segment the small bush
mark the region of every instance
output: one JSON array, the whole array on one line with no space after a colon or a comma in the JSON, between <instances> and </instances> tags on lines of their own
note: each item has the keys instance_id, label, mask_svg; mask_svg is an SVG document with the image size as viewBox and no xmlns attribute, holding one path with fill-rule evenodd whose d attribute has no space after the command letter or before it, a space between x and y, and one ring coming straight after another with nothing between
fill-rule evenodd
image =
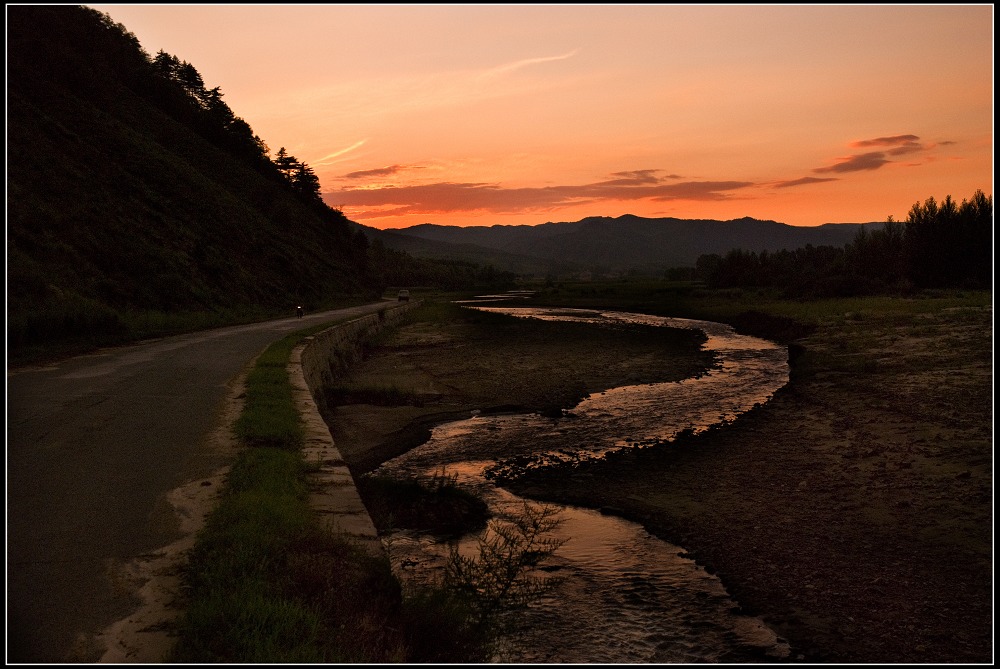
<instances>
[{"instance_id":1,"label":"small bush","mask_svg":"<svg viewBox=\"0 0 1000 669\"><path fill-rule=\"evenodd\" d=\"M454 538L485 527L490 515L488 507L479 497L458 487L454 478L440 473L426 479L402 481L390 477L366 476L358 478L358 488L374 521L382 533L394 528L409 529L430 533L442 538Z\"/></svg>"},{"instance_id":2,"label":"small bush","mask_svg":"<svg viewBox=\"0 0 1000 669\"><path fill-rule=\"evenodd\" d=\"M502 614L525 607L551 589L559 580L553 577L536 575L534 568L553 555L565 541L550 536L560 523L556 507L535 505L525 502L520 512L511 512L491 520L487 528L478 538L476 554L463 555L457 547L452 547L445 576L445 584L458 592L466 594L473 603L480 620L484 623L498 623Z\"/></svg>"}]
</instances>

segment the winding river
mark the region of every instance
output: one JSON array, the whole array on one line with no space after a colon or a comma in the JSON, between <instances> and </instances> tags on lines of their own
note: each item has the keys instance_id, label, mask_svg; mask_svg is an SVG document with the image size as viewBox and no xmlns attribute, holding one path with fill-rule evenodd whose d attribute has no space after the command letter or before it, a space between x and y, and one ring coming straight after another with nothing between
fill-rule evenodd
<instances>
[{"instance_id":1,"label":"winding river","mask_svg":"<svg viewBox=\"0 0 1000 669\"><path fill-rule=\"evenodd\" d=\"M557 506L559 525L552 537L563 544L544 564L544 576L559 576L555 588L521 615L520 632L500 645L495 662L645 663L748 662L788 657L789 647L758 618L743 615L718 580L685 556L682 548L655 538L637 524L584 508ZM610 321L702 330L708 338L703 347L715 353L717 364L704 375L679 381L619 387L591 396L557 419L533 414L475 416L437 426L426 443L382 465L372 474L423 478L442 473L483 497L494 512L516 511L528 502L491 483L490 476L516 458L518 466L603 457L608 452L670 440L683 431L699 432L734 419L757 404L766 402L788 379L787 349L772 342L734 333L731 327L716 323L610 311L479 306L471 307L528 318L586 321L595 324ZM401 531L386 539L394 566L406 586L435 578L447 560L449 545L426 536ZM457 548L468 555L476 550L476 537L465 537Z\"/></svg>"}]
</instances>

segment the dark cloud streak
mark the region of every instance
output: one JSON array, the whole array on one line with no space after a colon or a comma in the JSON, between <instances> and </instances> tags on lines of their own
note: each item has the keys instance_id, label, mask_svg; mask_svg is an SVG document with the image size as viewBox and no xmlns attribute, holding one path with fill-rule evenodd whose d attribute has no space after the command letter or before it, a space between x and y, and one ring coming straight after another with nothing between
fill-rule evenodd
<instances>
[{"instance_id":1,"label":"dark cloud streak","mask_svg":"<svg viewBox=\"0 0 1000 669\"><path fill-rule=\"evenodd\" d=\"M833 177L826 178L812 177L804 177L798 179L786 181L778 182L774 184L774 187L779 188L785 188L824 182L837 181L841 179Z\"/></svg>"},{"instance_id":2,"label":"dark cloud streak","mask_svg":"<svg viewBox=\"0 0 1000 669\"><path fill-rule=\"evenodd\" d=\"M369 207L397 207L390 212L365 212L366 217L397 215L408 213L434 213L458 211L486 211L501 213L545 210L606 200L634 200L649 199L657 201L688 200L717 201L729 198L732 191L754 186L754 182L738 181L695 181L665 184L653 176L653 170L638 171L614 174L625 178L583 185L524 188L504 188L496 184L447 182L367 189L355 189L347 188L325 193L323 198L340 206Z\"/></svg>"},{"instance_id":3,"label":"dark cloud streak","mask_svg":"<svg viewBox=\"0 0 1000 669\"><path fill-rule=\"evenodd\" d=\"M811 170L816 173L829 173L831 172L840 173L871 170L876 170L890 162L886 157L884 152L867 152L869 153L859 154L839 159L841 161L831 166L822 167Z\"/></svg>"},{"instance_id":4,"label":"dark cloud streak","mask_svg":"<svg viewBox=\"0 0 1000 669\"><path fill-rule=\"evenodd\" d=\"M883 150L862 153L840 158L832 165L812 169L813 173L844 173L862 171L876 170L893 161L886 156L902 156L928 150L933 147L919 142L920 137L913 134L902 134L855 141L848 145L854 148L879 147ZM797 182L787 182L792 185L797 185Z\"/></svg>"},{"instance_id":5,"label":"dark cloud streak","mask_svg":"<svg viewBox=\"0 0 1000 669\"><path fill-rule=\"evenodd\" d=\"M851 146L859 148L873 146L882 146L911 145L916 143L920 136L909 134L904 135L890 136L852 142Z\"/></svg>"},{"instance_id":6,"label":"dark cloud streak","mask_svg":"<svg viewBox=\"0 0 1000 669\"><path fill-rule=\"evenodd\" d=\"M899 146L889 150L889 154L894 156L901 155L922 151L927 147L916 142L908 142Z\"/></svg>"},{"instance_id":7,"label":"dark cloud streak","mask_svg":"<svg viewBox=\"0 0 1000 669\"><path fill-rule=\"evenodd\" d=\"M600 183L608 185L642 185L658 183L662 180L655 175L662 170L654 169L644 169L640 170L626 171L613 173L611 176L619 178Z\"/></svg>"},{"instance_id":8,"label":"dark cloud streak","mask_svg":"<svg viewBox=\"0 0 1000 669\"><path fill-rule=\"evenodd\" d=\"M405 168L399 164L386 167L353 172L343 175L339 178L348 179L361 179L377 177L389 176L397 173Z\"/></svg>"}]
</instances>

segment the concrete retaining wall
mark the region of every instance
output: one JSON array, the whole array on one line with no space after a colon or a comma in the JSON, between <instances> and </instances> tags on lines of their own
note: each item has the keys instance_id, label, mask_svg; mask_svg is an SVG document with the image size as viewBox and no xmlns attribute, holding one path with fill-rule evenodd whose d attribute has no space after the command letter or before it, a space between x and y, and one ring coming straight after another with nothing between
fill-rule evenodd
<instances>
[{"instance_id":1,"label":"concrete retaining wall","mask_svg":"<svg viewBox=\"0 0 1000 669\"><path fill-rule=\"evenodd\" d=\"M317 467L311 476L314 486L310 499L311 506L317 510L330 530L345 535L374 555L385 556L384 549L369 515L361 500L350 472L335 445L329 429L318 408L318 402L323 402L323 387L333 384L360 355L362 342L383 328L399 321L408 310L417 306L419 302L388 305L384 310L336 325L305 339L291 354L288 370L294 398L303 422L305 432L304 459Z\"/></svg>"},{"instance_id":2,"label":"concrete retaining wall","mask_svg":"<svg viewBox=\"0 0 1000 669\"><path fill-rule=\"evenodd\" d=\"M359 359L361 351L361 342L382 328L400 320L405 313L420 303L408 302L400 304L392 304L383 310L334 326L305 339L301 362L306 381L317 401L322 400L321 394L325 386L333 385L349 366Z\"/></svg>"}]
</instances>

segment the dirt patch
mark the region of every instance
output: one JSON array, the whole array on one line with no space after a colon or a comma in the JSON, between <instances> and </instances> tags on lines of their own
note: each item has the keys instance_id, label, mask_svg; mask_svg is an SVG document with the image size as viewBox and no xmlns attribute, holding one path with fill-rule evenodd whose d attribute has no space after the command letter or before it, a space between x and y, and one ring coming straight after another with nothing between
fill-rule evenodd
<instances>
[{"instance_id":1,"label":"dirt patch","mask_svg":"<svg viewBox=\"0 0 1000 669\"><path fill-rule=\"evenodd\" d=\"M730 425L699 436L571 468L550 468L504 483L522 495L598 508L641 522L654 534L681 546L722 581L747 612L760 615L792 645L795 659L812 662L981 663L992 660L992 310L966 309L911 317L843 319L825 324L795 343L792 382L770 402ZM471 324L435 325L407 326L355 370L356 379L391 379L428 399L424 407L337 407L328 418L345 458L363 469L419 443L420 424L441 416L497 406L547 407L599 389L661 374L692 372L706 362L676 346L669 355L650 360L638 348L626 352L610 334L569 337L565 345L544 349L556 334L492 330L489 337Z\"/></svg>"}]
</instances>

